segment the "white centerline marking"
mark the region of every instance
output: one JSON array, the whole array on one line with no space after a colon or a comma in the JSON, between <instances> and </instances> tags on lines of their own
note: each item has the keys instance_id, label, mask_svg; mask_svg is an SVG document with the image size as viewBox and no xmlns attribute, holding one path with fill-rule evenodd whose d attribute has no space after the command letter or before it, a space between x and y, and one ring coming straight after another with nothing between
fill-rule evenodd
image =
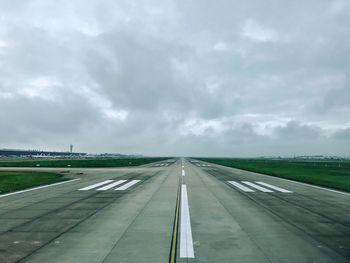
<instances>
[{"instance_id":1,"label":"white centerline marking","mask_svg":"<svg viewBox=\"0 0 350 263\"><path fill-rule=\"evenodd\" d=\"M233 181L229 181L227 182L234 186L245 192L255 192L255 191L237 182Z\"/></svg>"},{"instance_id":2,"label":"white centerline marking","mask_svg":"<svg viewBox=\"0 0 350 263\"><path fill-rule=\"evenodd\" d=\"M245 181L243 181L241 182L252 187L253 188L254 188L263 192L273 192L273 191L266 188L260 186L251 182Z\"/></svg>"},{"instance_id":3,"label":"white centerline marking","mask_svg":"<svg viewBox=\"0 0 350 263\"><path fill-rule=\"evenodd\" d=\"M188 202L187 189L186 185L182 185L181 188L181 222L180 243L180 258L194 258L194 254L193 243L191 227L190 219L190 215Z\"/></svg>"},{"instance_id":4,"label":"white centerline marking","mask_svg":"<svg viewBox=\"0 0 350 263\"><path fill-rule=\"evenodd\" d=\"M255 182L256 183L267 187L275 190L280 192L287 193L291 193L293 192L288 190L272 185L262 182L257 182L259 181Z\"/></svg>"},{"instance_id":5,"label":"white centerline marking","mask_svg":"<svg viewBox=\"0 0 350 263\"><path fill-rule=\"evenodd\" d=\"M101 182L85 187L78 190L81 191L85 191L90 190L94 188L96 188L103 185L108 184L114 181L112 180L108 180Z\"/></svg>"},{"instance_id":6,"label":"white centerline marking","mask_svg":"<svg viewBox=\"0 0 350 263\"><path fill-rule=\"evenodd\" d=\"M6 194L0 195L0 198L3 197L9 196L22 193L36 190L45 188L53 186L55 186L67 183L72 182L79 180L80 180L80 178L76 178L78 179L75 179L67 181L51 184L38 187L28 189L14 192Z\"/></svg>"},{"instance_id":7,"label":"white centerline marking","mask_svg":"<svg viewBox=\"0 0 350 263\"><path fill-rule=\"evenodd\" d=\"M182 176L185 176L185 170L182 170Z\"/></svg>"},{"instance_id":8,"label":"white centerline marking","mask_svg":"<svg viewBox=\"0 0 350 263\"><path fill-rule=\"evenodd\" d=\"M128 180L121 180L117 181L113 183L107 185L103 187L96 189L99 191L104 191L110 189L123 183L127 181Z\"/></svg>"},{"instance_id":9,"label":"white centerline marking","mask_svg":"<svg viewBox=\"0 0 350 263\"><path fill-rule=\"evenodd\" d=\"M115 189L116 190L120 191L125 190L141 181L142 180L133 180L129 182L130 183L124 184L124 185L120 187Z\"/></svg>"}]
</instances>

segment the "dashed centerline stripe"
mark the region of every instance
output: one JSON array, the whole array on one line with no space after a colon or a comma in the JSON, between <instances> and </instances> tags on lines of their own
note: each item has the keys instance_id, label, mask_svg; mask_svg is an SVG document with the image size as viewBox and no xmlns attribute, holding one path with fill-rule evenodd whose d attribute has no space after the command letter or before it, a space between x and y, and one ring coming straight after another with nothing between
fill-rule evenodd
<instances>
[{"instance_id":1,"label":"dashed centerline stripe","mask_svg":"<svg viewBox=\"0 0 350 263\"><path fill-rule=\"evenodd\" d=\"M85 191L93 189L103 185L108 184L114 181L112 180L108 180L101 182L85 187L78 190L81 191Z\"/></svg>"},{"instance_id":2,"label":"dashed centerline stripe","mask_svg":"<svg viewBox=\"0 0 350 263\"><path fill-rule=\"evenodd\" d=\"M117 181L113 183L107 185L103 187L96 189L99 191L104 191L112 188L126 182L128 180L120 180L118 181Z\"/></svg>"},{"instance_id":3,"label":"dashed centerline stripe","mask_svg":"<svg viewBox=\"0 0 350 263\"><path fill-rule=\"evenodd\" d=\"M126 190L127 189L136 184L140 182L142 180L133 180L125 184L120 187L115 189L115 190L120 191Z\"/></svg>"},{"instance_id":4,"label":"dashed centerline stripe","mask_svg":"<svg viewBox=\"0 0 350 263\"><path fill-rule=\"evenodd\" d=\"M262 182L257 182L259 181L255 182L256 183L264 186L275 190L280 192L287 193L291 193L293 192L288 190L272 185Z\"/></svg>"},{"instance_id":5,"label":"dashed centerline stripe","mask_svg":"<svg viewBox=\"0 0 350 263\"><path fill-rule=\"evenodd\" d=\"M255 192L255 191L237 182L233 181L229 181L227 182L234 186L245 192Z\"/></svg>"},{"instance_id":6,"label":"dashed centerline stripe","mask_svg":"<svg viewBox=\"0 0 350 263\"><path fill-rule=\"evenodd\" d=\"M254 188L263 192L273 192L273 191L266 188L260 186L251 182L246 181L242 181L242 183L243 183L250 186L250 187Z\"/></svg>"},{"instance_id":7,"label":"dashed centerline stripe","mask_svg":"<svg viewBox=\"0 0 350 263\"><path fill-rule=\"evenodd\" d=\"M181 185L181 222L180 243L180 258L194 258L194 254L193 243L191 227L190 219L190 215L188 202L187 189L186 185Z\"/></svg>"}]
</instances>

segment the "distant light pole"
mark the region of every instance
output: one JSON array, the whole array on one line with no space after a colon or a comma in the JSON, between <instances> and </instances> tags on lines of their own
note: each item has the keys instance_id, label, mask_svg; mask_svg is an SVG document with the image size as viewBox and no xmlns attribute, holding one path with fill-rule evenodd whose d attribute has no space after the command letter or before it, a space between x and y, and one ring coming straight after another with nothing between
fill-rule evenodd
<instances>
[{"instance_id":1,"label":"distant light pole","mask_svg":"<svg viewBox=\"0 0 350 263\"><path fill-rule=\"evenodd\" d=\"M71 143L70 148L70 152L72 155L73 151L73 145Z\"/></svg>"}]
</instances>

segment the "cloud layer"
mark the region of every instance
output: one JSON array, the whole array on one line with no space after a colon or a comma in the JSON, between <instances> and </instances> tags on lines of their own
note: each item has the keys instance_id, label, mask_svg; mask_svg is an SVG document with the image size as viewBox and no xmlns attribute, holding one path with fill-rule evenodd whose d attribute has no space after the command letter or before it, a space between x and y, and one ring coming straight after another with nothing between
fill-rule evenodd
<instances>
[{"instance_id":1,"label":"cloud layer","mask_svg":"<svg viewBox=\"0 0 350 263\"><path fill-rule=\"evenodd\" d=\"M220 0L215 2L207 0L183 1L114 1L110 0L90 1L53 1L35 0L21 1L5 0L0 2L0 147L37 148L66 150L72 142L77 150L89 152L117 152L156 155L245 156L313 154L350 155L350 148L345 146L350 142L350 62L348 58L350 53L350 4L344 0L295 3L290 1L238 1Z\"/></svg>"}]
</instances>

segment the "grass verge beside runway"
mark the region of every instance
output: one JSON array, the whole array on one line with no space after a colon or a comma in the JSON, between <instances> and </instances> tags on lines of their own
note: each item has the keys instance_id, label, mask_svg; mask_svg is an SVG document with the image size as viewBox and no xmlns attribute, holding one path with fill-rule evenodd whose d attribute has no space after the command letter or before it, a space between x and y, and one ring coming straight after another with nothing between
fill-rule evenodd
<instances>
[{"instance_id":1,"label":"grass verge beside runway","mask_svg":"<svg viewBox=\"0 0 350 263\"><path fill-rule=\"evenodd\" d=\"M69 179L63 178L63 175L54 173L47 172L27 171L0 171L0 194L21 190L26 189L33 187L44 185L60 182L68 180Z\"/></svg>"},{"instance_id":2,"label":"grass verge beside runway","mask_svg":"<svg viewBox=\"0 0 350 263\"><path fill-rule=\"evenodd\" d=\"M159 161L165 160L170 158L125 158L121 159L76 159L54 160L32 160L0 161L0 167L61 167L84 168L93 168L114 167L137 166Z\"/></svg>"},{"instance_id":3,"label":"grass verge beside runway","mask_svg":"<svg viewBox=\"0 0 350 263\"><path fill-rule=\"evenodd\" d=\"M212 163L226 166L245 170L293 180L313 184L315 185L328 187L340 190L350 192L350 162L342 161L298 161L276 160L237 159L230 159L208 158L202 158L198 159L201 160Z\"/></svg>"}]
</instances>

